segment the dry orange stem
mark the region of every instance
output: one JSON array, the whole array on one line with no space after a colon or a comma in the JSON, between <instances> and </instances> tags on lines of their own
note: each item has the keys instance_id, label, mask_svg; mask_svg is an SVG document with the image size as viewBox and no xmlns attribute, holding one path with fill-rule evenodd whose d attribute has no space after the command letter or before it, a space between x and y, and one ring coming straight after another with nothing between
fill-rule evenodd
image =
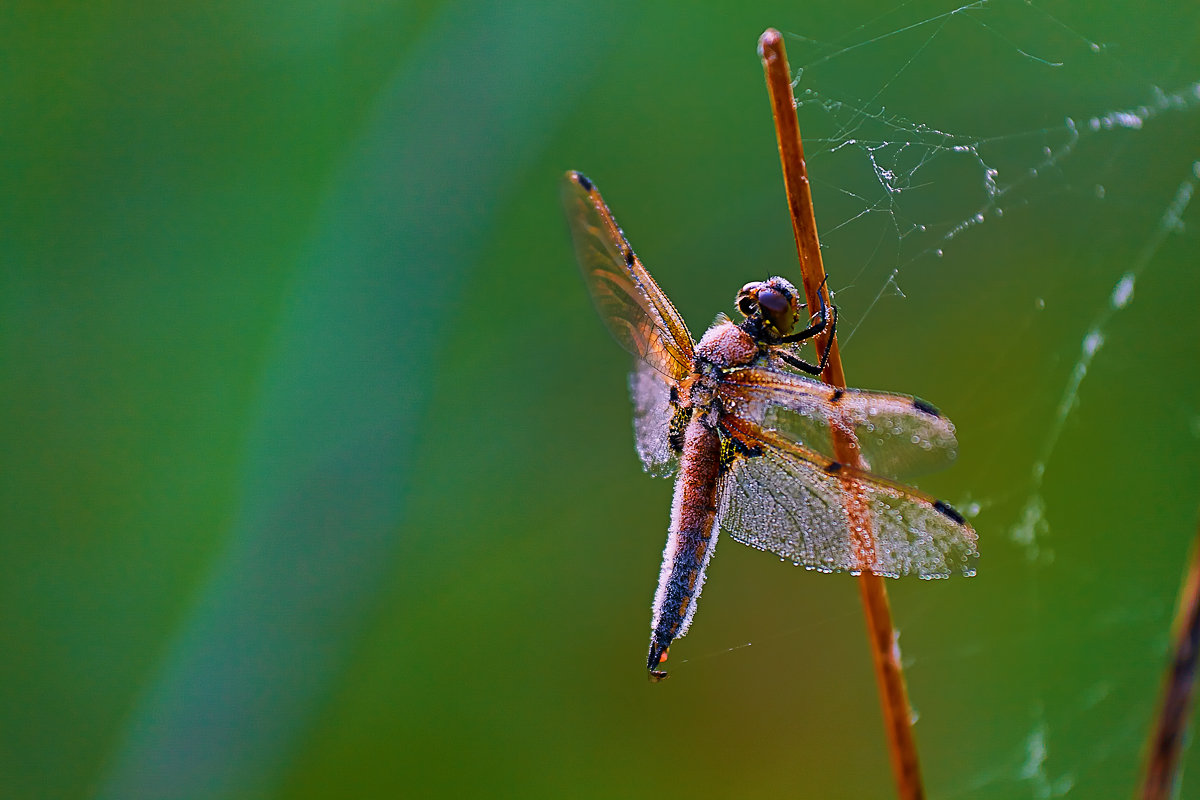
<instances>
[{"instance_id":1,"label":"dry orange stem","mask_svg":"<svg viewBox=\"0 0 1200 800\"><path fill-rule=\"evenodd\" d=\"M783 38L776 29L767 29L760 38L759 46L774 117L788 203L800 260L804 291L809 310L821 307L820 291L829 302L812 201ZM864 570L858 578L878 685L894 776L900 799L915 800L925 797L911 722L911 714L883 578ZM863 564L871 564L874 546L870 519L864 497L847 481L847 507L856 530L855 547ZM816 337L816 352L823 352L828 336L833 336L828 363L821 377L827 384L844 388L846 384L835 332L826 332ZM862 467L853 433L848 428L834 427L832 433L835 457L842 462Z\"/></svg>"},{"instance_id":2,"label":"dry orange stem","mask_svg":"<svg viewBox=\"0 0 1200 800\"><path fill-rule=\"evenodd\" d=\"M1164 681L1161 704L1147 749L1144 781L1140 796L1145 800L1165 800L1173 795L1178 777L1178 762L1191 704L1200 647L1200 535L1200 528L1192 546L1183 584L1181 588L1172 633L1172 660Z\"/></svg>"}]
</instances>

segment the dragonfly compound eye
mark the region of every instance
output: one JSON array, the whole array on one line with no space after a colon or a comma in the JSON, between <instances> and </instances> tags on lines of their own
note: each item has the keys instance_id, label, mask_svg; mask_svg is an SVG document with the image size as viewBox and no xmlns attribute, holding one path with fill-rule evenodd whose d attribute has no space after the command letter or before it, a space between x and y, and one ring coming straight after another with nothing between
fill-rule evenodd
<instances>
[{"instance_id":1,"label":"dragonfly compound eye","mask_svg":"<svg viewBox=\"0 0 1200 800\"><path fill-rule=\"evenodd\" d=\"M738 294L737 301L737 307L740 312L747 317L752 316L758 309L759 304L757 298L758 292L766 285L760 282L752 282L744 285Z\"/></svg>"},{"instance_id":2,"label":"dragonfly compound eye","mask_svg":"<svg viewBox=\"0 0 1200 800\"><path fill-rule=\"evenodd\" d=\"M795 324L795 314L792 298L771 286L764 286L757 294L757 302L762 311L763 316L781 335L789 333Z\"/></svg>"}]
</instances>

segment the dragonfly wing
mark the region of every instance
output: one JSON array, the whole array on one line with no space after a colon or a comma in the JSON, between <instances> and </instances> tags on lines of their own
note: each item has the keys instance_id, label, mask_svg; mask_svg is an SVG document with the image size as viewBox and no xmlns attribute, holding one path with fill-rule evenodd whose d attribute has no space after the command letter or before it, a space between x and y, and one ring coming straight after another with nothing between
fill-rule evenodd
<instances>
[{"instance_id":1,"label":"dragonfly wing","mask_svg":"<svg viewBox=\"0 0 1200 800\"><path fill-rule=\"evenodd\" d=\"M672 473L678 461L668 439L675 406L671 401L671 388L692 371L695 344L681 316L638 259L595 186L578 172L568 172L564 179L563 196L578 261L586 283L598 311L613 337L637 359L630 377L630 389L634 407L635 443L646 470L658 476Z\"/></svg>"},{"instance_id":2,"label":"dragonfly wing","mask_svg":"<svg viewBox=\"0 0 1200 800\"><path fill-rule=\"evenodd\" d=\"M832 457L831 425L843 426L853 432L866 466L871 472L892 477L911 476L943 468L955 459L957 447L954 425L931 405L911 396L835 388L819 381L771 367L749 367L724 373L720 394L725 408L790 441Z\"/></svg>"},{"instance_id":3,"label":"dragonfly wing","mask_svg":"<svg viewBox=\"0 0 1200 800\"><path fill-rule=\"evenodd\" d=\"M677 380L689 374L692 368L694 342L680 315L640 262L593 184L579 172L566 173L563 185L563 197L577 257L585 280L597 309L612 335L625 349L670 380Z\"/></svg>"},{"instance_id":4,"label":"dragonfly wing","mask_svg":"<svg viewBox=\"0 0 1200 800\"><path fill-rule=\"evenodd\" d=\"M734 539L810 568L825 571L869 571L882 576L918 575L924 578L943 578L955 573L974 574L977 557L977 534L953 508L915 490L840 463L781 437L778 433L737 417L724 417L723 426L738 443L736 456L723 481L719 523ZM870 521L870 531L860 531L847 510L857 505Z\"/></svg>"},{"instance_id":5,"label":"dragonfly wing","mask_svg":"<svg viewBox=\"0 0 1200 800\"><path fill-rule=\"evenodd\" d=\"M671 388L674 384L645 361L637 361L630 377L630 391L634 406L634 423L636 448L646 470L652 474L661 477L674 473L678 464L677 454L669 444L671 422L677 408L671 401Z\"/></svg>"}]
</instances>

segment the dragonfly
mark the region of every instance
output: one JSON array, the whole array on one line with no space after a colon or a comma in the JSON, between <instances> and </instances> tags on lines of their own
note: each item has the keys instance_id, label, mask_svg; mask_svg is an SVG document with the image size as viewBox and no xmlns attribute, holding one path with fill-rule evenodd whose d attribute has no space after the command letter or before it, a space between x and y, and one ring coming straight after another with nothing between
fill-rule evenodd
<instances>
[{"instance_id":1,"label":"dragonfly","mask_svg":"<svg viewBox=\"0 0 1200 800\"><path fill-rule=\"evenodd\" d=\"M975 574L978 536L959 511L895 479L944 466L956 457L955 426L932 405L912 396L833 387L816 379L828 360L838 310L821 295L821 307L798 332L803 304L795 287L781 276L745 284L736 296L739 323L722 313L696 343L682 317L642 264L593 183L578 171L568 171L563 181L563 198L578 262L595 306L614 339L635 358L630 378L636 450L648 473L676 477L669 528L653 604L647 668L651 680L662 680L669 647L689 630L720 531L745 544L812 570L930 578ZM835 430L854 441L858 464L839 462L832 449ZM826 332L826 347L815 365L800 356L802 344Z\"/></svg>"}]
</instances>

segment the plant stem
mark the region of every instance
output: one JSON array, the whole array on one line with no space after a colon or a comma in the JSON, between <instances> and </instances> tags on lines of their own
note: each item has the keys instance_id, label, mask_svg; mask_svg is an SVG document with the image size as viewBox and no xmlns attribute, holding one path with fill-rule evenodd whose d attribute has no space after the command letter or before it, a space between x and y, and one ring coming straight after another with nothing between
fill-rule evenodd
<instances>
[{"instance_id":1,"label":"plant stem","mask_svg":"<svg viewBox=\"0 0 1200 800\"><path fill-rule=\"evenodd\" d=\"M1141 794L1142 800L1163 800L1173 796L1178 778L1178 763L1194 687L1198 655L1200 655L1200 559L1200 528L1192 545L1172 629L1172 660L1164 680L1161 703L1151 738L1147 743L1146 767Z\"/></svg>"},{"instance_id":2,"label":"plant stem","mask_svg":"<svg viewBox=\"0 0 1200 800\"><path fill-rule=\"evenodd\" d=\"M853 482L846 480L847 509L852 522L855 548L863 569L858 577L897 792L902 800L918 800L924 796L919 763L912 730L911 714L884 581L868 569L874 561L874 542L865 497ZM763 63L775 124L787 197L797 244L807 308L820 308L820 292L824 292L827 304L829 300L803 150L783 38L776 29L767 29L759 39L759 54ZM823 353L828 336L833 336L829 358L821 379L832 386L844 388L846 384L835 332L829 331L816 337L816 352ZM831 427L835 456L842 462L862 467L853 433L847 425Z\"/></svg>"}]
</instances>

